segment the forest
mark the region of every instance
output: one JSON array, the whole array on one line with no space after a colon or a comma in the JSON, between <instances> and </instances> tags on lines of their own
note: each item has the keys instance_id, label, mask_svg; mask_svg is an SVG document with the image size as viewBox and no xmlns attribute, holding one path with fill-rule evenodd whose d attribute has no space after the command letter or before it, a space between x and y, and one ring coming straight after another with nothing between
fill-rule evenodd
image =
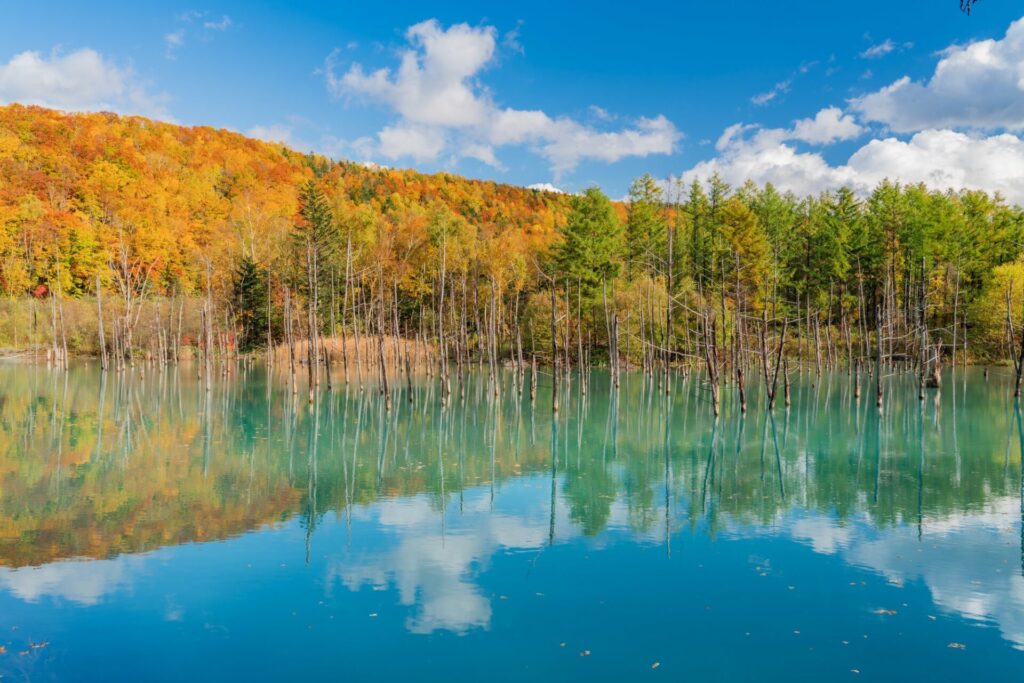
<instances>
[{"instance_id":1,"label":"forest","mask_svg":"<svg viewBox=\"0 0 1024 683\"><path fill-rule=\"evenodd\" d=\"M440 378L444 400L474 363L494 374L509 365L522 390L527 366L541 364L559 371L605 365L616 383L621 369L633 367L664 377L667 392L671 369L705 372L717 406L719 384L760 378L771 401L792 367L820 372L840 368L852 373L899 364L920 370L921 386L940 381L943 363L1010 362L1020 369L1024 335L1024 211L987 192L883 182L864 198L845 188L804 198L748 183L734 188L715 177L686 185L645 175L633 182L627 198L614 202L595 187L575 195L329 160L219 129L186 127L112 114L74 114L14 104L0 109L0 347L42 354L59 366L76 354L98 357L103 367L121 371L142 362L171 363L188 356L203 360L209 376L218 360L260 353L288 364L294 379L304 367L310 392L337 369L338 380L392 384L421 370Z\"/></svg>"}]
</instances>

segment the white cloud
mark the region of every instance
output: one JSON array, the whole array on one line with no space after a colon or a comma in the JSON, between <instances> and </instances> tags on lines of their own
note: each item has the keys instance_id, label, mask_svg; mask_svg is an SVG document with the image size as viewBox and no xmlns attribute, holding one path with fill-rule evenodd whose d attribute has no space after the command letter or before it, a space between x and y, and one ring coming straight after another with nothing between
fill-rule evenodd
<instances>
[{"instance_id":1,"label":"white cloud","mask_svg":"<svg viewBox=\"0 0 1024 683\"><path fill-rule=\"evenodd\" d=\"M503 166L497 158L493 146L485 144L470 143L463 148L462 153L463 157L475 159L484 163L497 169L503 169Z\"/></svg>"},{"instance_id":2,"label":"white cloud","mask_svg":"<svg viewBox=\"0 0 1024 683\"><path fill-rule=\"evenodd\" d=\"M406 120L415 123L451 127L478 125L484 122L489 104L484 96L478 95L476 86L471 80L493 57L495 49L495 31L492 27L474 28L466 24L459 24L444 30L434 19L411 26L405 34L412 48L402 53L400 66L394 74L386 67L367 74L359 64L353 66L339 79L334 79L329 68L329 87L334 95L361 95L390 105Z\"/></svg>"},{"instance_id":3,"label":"white cloud","mask_svg":"<svg viewBox=\"0 0 1024 683\"><path fill-rule=\"evenodd\" d=\"M563 190L550 183L544 182L546 183L535 183L527 186L527 189L558 194L565 194L567 193Z\"/></svg>"},{"instance_id":4,"label":"white cloud","mask_svg":"<svg viewBox=\"0 0 1024 683\"><path fill-rule=\"evenodd\" d=\"M814 118L802 119L796 122L791 133L791 138L818 145L826 145L835 142L853 139L863 134L864 130L861 126L857 124L852 115L844 114L838 107L831 107L820 110Z\"/></svg>"},{"instance_id":5,"label":"white cloud","mask_svg":"<svg viewBox=\"0 0 1024 683\"><path fill-rule=\"evenodd\" d=\"M773 88L765 92L754 95L751 99L752 103L758 106L763 106L775 100L781 94L788 93L792 85L792 77L783 81L777 82Z\"/></svg>"},{"instance_id":6,"label":"white cloud","mask_svg":"<svg viewBox=\"0 0 1024 683\"><path fill-rule=\"evenodd\" d=\"M151 93L128 67L120 67L88 47L65 54L55 50L48 57L36 51L25 51L14 56L5 64L0 64L0 103L13 103L34 104L63 110L82 111L106 110L129 114L139 114L165 119L171 118L166 109L167 95Z\"/></svg>"},{"instance_id":7,"label":"white cloud","mask_svg":"<svg viewBox=\"0 0 1024 683\"><path fill-rule=\"evenodd\" d=\"M166 46L166 57L173 59L175 51L184 45L185 37L185 29L179 29L165 34L164 39Z\"/></svg>"},{"instance_id":8,"label":"white cloud","mask_svg":"<svg viewBox=\"0 0 1024 683\"><path fill-rule=\"evenodd\" d=\"M873 45L860 53L860 57L866 59L874 59L886 56L887 55L895 50L895 45L891 39L887 39L881 43Z\"/></svg>"},{"instance_id":9,"label":"white cloud","mask_svg":"<svg viewBox=\"0 0 1024 683\"><path fill-rule=\"evenodd\" d=\"M792 142L791 131L737 125L726 130L716 147L720 153L718 157L699 163L682 175L684 182L707 178L716 173L729 183L739 185L749 179L761 184L769 182L803 196L847 185L863 196L885 178L906 183L924 182L934 189L953 189L970 188L1001 192L1010 201L1024 203L1024 141L1010 134L983 136L948 130L925 130L906 140L892 138L872 140L853 153L844 165L831 165L819 153L800 151Z\"/></svg>"},{"instance_id":10,"label":"white cloud","mask_svg":"<svg viewBox=\"0 0 1024 683\"><path fill-rule=\"evenodd\" d=\"M552 116L541 110L522 110L497 106L490 91L478 81L480 73L495 61L497 33L494 27L459 24L444 28L434 19L411 26L405 34L410 46L401 53L399 68L370 71L355 63L339 76L336 71L337 50L328 57L323 71L328 89L336 97L359 98L386 105L396 113L400 120L379 132L375 138L363 138L351 144L358 151L394 159L403 155L419 161L433 160L448 152L456 158L473 158L501 169L496 150L501 147L524 145L549 161L556 176L574 169L583 160L596 160L611 163L626 157L671 153L681 135L666 117L641 118L617 130L601 130L565 116Z\"/></svg>"},{"instance_id":11,"label":"white cloud","mask_svg":"<svg viewBox=\"0 0 1024 683\"><path fill-rule=\"evenodd\" d=\"M738 125L728 128L716 145L720 156L699 163L681 175L683 182L688 184L694 180L705 180L716 173L726 181L737 186L749 179L761 184L769 182L784 190L790 190L800 195L816 193L823 189L841 186L852 181L848 175L831 167L820 154L799 151L785 140L784 131L759 129L752 135L746 134L751 128Z\"/></svg>"},{"instance_id":12,"label":"white cloud","mask_svg":"<svg viewBox=\"0 0 1024 683\"><path fill-rule=\"evenodd\" d=\"M294 136L294 129L290 126L282 124L270 124L268 125L256 125L247 130L245 134L250 137L256 138L267 142L283 144L290 147L299 148L300 146Z\"/></svg>"},{"instance_id":13,"label":"white cloud","mask_svg":"<svg viewBox=\"0 0 1024 683\"><path fill-rule=\"evenodd\" d=\"M377 150L381 155L389 159L395 159L403 157L410 157L418 162L434 159L444 150L446 143L444 135L435 128L401 125L384 128L379 132Z\"/></svg>"},{"instance_id":14,"label":"white cloud","mask_svg":"<svg viewBox=\"0 0 1024 683\"><path fill-rule=\"evenodd\" d=\"M234 24L229 16L224 15L218 20L206 19L201 23L202 30L180 26L176 29L163 35L166 46L165 57L172 60L176 58L178 52L185 44L187 35L198 33L201 41L205 42L211 40L210 32L224 32ZM207 12L189 11L178 15L176 19L177 23L198 27L198 21L207 16Z\"/></svg>"},{"instance_id":15,"label":"white cloud","mask_svg":"<svg viewBox=\"0 0 1024 683\"><path fill-rule=\"evenodd\" d=\"M917 81L904 77L881 89L853 100L850 107L864 120L882 123L898 134L934 128L958 128L1024 130L1024 18L1011 24L1004 38L977 41L963 46L954 46L945 50L932 75L927 81Z\"/></svg>"},{"instance_id":16,"label":"white cloud","mask_svg":"<svg viewBox=\"0 0 1024 683\"><path fill-rule=\"evenodd\" d=\"M218 31L224 31L232 26L232 21L230 17L225 14L219 21L206 21L202 24L204 29Z\"/></svg>"},{"instance_id":17,"label":"white cloud","mask_svg":"<svg viewBox=\"0 0 1024 683\"><path fill-rule=\"evenodd\" d=\"M1014 135L1006 134L984 137L948 130L928 130L915 134L908 142L892 138L871 141L851 156L848 165L856 174L862 184L873 186L888 176L906 182L923 182L936 189L973 188L999 192L1013 202L1024 203L1024 141Z\"/></svg>"},{"instance_id":18,"label":"white cloud","mask_svg":"<svg viewBox=\"0 0 1024 683\"><path fill-rule=\"evenodd\" d=\"M643 157L656 154L671 154L680 135L672 122L661 115L654 118L640 118L633 127L612 132L599 131L567 118L560 118L545 130L538 134L539 141L536 150L551 161L556 176L573 169L581 160L590 159L612 163L623 158L634 156Z\"/></svg>"}]
</instances>

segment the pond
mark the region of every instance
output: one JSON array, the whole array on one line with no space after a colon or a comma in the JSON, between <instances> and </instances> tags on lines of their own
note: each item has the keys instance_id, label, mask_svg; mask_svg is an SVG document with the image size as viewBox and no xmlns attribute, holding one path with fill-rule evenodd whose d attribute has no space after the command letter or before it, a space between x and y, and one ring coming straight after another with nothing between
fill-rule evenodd
<instances>
[{"instance_id":1,"label":"pond","mask_svg":"<svg viewBox=\"0 0 1024 683\"><path fill-rule=\"evenodd\" d=\"M761 386L748 386L748 412L741 413L734 386L724 388L721 415L716 420L701 376L677 374L670 393L641 373L625 374L616 392L603 372L594 371L584 396L577 375L561 388L561 411L551 414L550 374L541 374L535 402L504 372L496 397L484 372L468 376L464 396L442 407L435 379L400 388L388 413L376 387L336 386L308 405L304 385L294 398L285 376L257 365L235 365L207 391L191 366L106 375L83 363L63 373L32 365L0 365L0 674L4 680L278 680L312 676L341 680L703 680L994 680L1024 671L1024 552L1021 420L1009 369L957 371L919 402L913 374L886 376L885 410L877 410L869 376L858 401L847 373L793 375L792 405L767 412Z\"/></svg>"}]
</instances>

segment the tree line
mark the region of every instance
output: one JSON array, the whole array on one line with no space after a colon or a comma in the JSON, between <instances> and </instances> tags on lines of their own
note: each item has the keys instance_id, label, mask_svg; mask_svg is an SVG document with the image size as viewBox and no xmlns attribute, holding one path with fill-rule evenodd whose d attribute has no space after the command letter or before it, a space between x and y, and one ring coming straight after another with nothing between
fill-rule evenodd
<instances>
[{"instance_id":1,"label":"tree line","mask_svg":"<svg viewBox=\"0 0 1024 683\"><path fill-rule=\"evenodd\" d=\"M919 370L921 390L940 382L942 365L1012 359L1020 376L1024 269L1020 263L1024 213L997 195L882 182L866 197L845 188L806 198L749 183L733 188L717 177L689 184L639 177L623 201L612 201L595 187L574 196L327 160L213 129L180 127L129 116L73 115L16 105L0 109L0 145L11 152L0 159L0 287L16 301L28 301L33 340L45 340L52 360L65 364L69 349L92 347L104 366L124 370L142 359L166 363L197 354L207 377L228 369L220 360L256 351L286 365L297 386L304 373L311 397L321 382L375 383L389 401L395 384L422 372L440 379L443 401L463 392L465 373L477 366L494 378L508 365L519 391L537 392L538 364L567 379L574 370L607 365L614 383L625 368L643 369L670 391L674 373L704 371L717 406L722 383L736 384L742 397L755 378L772 405L786 395L791 370L871 372L880 401L884 369ZM89 299L95 304L91 323L74 326L64 307ZM547 383L557 406L559 381ZM590 373L580 372L581 391Z\"/></svg>"}]
</instances>

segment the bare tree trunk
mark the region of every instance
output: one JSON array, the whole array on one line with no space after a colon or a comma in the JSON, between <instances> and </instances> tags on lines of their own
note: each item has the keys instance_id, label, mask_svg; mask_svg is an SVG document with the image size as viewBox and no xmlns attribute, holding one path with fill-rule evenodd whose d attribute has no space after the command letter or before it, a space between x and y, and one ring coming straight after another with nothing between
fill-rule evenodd
<instances>
[{"instance_id":1,"label":"bare tree trunk","mask_svg":"<svg viewBox=\"0 0 1024 683\"><path fill-rule=\"evenodd\" d=\"M98 332L100 352L101 370L105 373L108 369L108 355L107 351L104 327L104 322L102 306L102 294L101 281L98 272L95 277L97 305L98 325Z\"/></svg>"},{"instance_id":2,"label":"bare tree trunk","mask_svg":"<svg viewBox=\"0 0 1024 683\"><path fill-rule=\"evenodd\" d=\"M876 405L880 410L883 405L882 370L883 347L884 341L882 334L882 325L881 306L877 303L875 312L876 318L876 374L875 378L876 382Z\"/></svg>"},{"instance_id":3,"label":"bare tree trunk","mask_svg":"<svg viewBox=\"0 0 1024 683\"><path fill-rule=\"evenodd\" d=\"M556 305L555 294L555 283L553 278L550 284L550 314L552 354L552 407L553 413L558 413L558 408L559 360L557 338Z\"/></svg>"}]
</instances>

